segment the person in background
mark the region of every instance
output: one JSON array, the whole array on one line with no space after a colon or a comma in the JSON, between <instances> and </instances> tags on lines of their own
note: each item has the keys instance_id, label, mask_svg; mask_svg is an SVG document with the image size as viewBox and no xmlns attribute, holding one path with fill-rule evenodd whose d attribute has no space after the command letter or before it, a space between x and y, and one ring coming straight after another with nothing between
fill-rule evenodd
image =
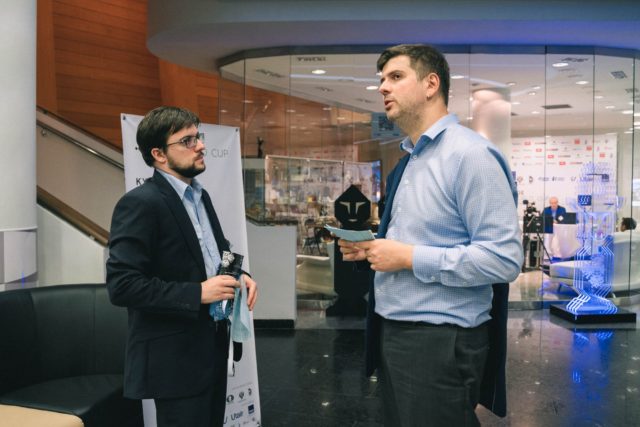
<instances>
[{"instance_id":1,"label":"person in background","mask_svg":"<svg viewBox=\"0 0 640 427\"><path fill-rule=\"evenodd\" d=\"M228 251L229 247L209 196L195 177L205 170L203 134L198 132L199 118L190 111L175 107L159 107L149 112L140 123L136 136L139 149L147 165L155 167L154 175L140 186L125 194L116 205L112 219L107 266L107 286L112 304L128 308L129 325L125 364L124 396L133 399L155 399L157 427L223 427L226 400L227 366L229 343L229 309L239 282L230 275L216 275L223 251ZM244 278L248 291L247 304L253 309L257 293L255 281L245 274Z\"/></svg>"},{"instance_id":2,"label":"person in background","mask_svg":"<svg viewBox=\"0 0 640 427\"><path fill-rule=\"evenodd\" d=\"M385 50L376 63L381 75L379 91L382 95L387 116L408 135L399 147L408 153L387 178L386 204L376 240L362 242L338 241L345 261L367 261L374 272L369 298L367 329L367 372L370 376L376 368L381 386L385 427L430 426L479 426L474 410L481 397L481 384L487 362L503 364L505 359L488 357L490 312L495 288L501 291L505 319L508 283L518 277L523 260L517 211L517 192L507 160L492 143L475 132L459 124L455 115L448 113L449 67L443 55L430 45L400 45Z\"/></svg>"},{"instance_id":3,"label":"person in background","mask_svg":"<svg viewBox=\"0 0 640 427\"><path fill-rule=\"evenodd\" d=\"M562 223L566 214L566 209L559 205L558 198L554 196L549 198L549 206L545 207L543 211L543 217L552 217L554 223Z\"/></svg>"},{"instance_id":4,"label":"person in background","mask_svg":"<svg viewBox=\"0 0 640 427\"><path fill-rule=\"evenodd\" d=\"M621 222L620 229L621 233L622 232L630 230L635 230L637 225L635 220L633 218L629 217L624 217Z\"/></svg>"}]
</instances>

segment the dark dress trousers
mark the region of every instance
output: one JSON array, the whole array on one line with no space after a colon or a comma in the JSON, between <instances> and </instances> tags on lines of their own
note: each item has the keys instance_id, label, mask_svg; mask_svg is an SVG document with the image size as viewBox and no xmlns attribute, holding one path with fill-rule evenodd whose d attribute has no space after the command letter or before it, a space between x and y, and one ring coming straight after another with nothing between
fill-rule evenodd
<instances>
[{"instance_id":1,"label":"dark dress trousers","mask_svg":"<svg viewBox=\"0 0 640 427\"><path fill-rule=\"evenodd\" d=\"M497 415L502 417L506 416L506 367L508 299L508 284L494 284L492 306L490 314L492 318L489 323L489 350L482 379L479 403ZM368 307L366 323L365 370L367 376L371 376L380 364L381 317L375 312L374 271L371 271L370 287L368 297ZM387 187L386 206L378 229L377 238L384 238L390 221L393 202L397 188L410 155L405 155L387 177Z\"/></svg>"},{"instance_id":2,"label":"dark dress trousers","mask_svg":"<svg viewBox=\"0 0 640 427\"><path fill-rule=\"evenodd\" d=\"M161 398L168 399L193 396L204 392L213 385L214 365L225 370L226 357L215 357L214 345L217 325L208 313L209 305L201 305L201 282L207 278L202 252L190 218L175 190L158 171L142 185L124 195L115 208L112 220L107 268L107 284L112 304L128 307L128 337L125 362L124 395L130 398ZM219 250L230 250L225 238L208 194L204 190L202 200L208 214Z\"/></svg>"}]
</instances>

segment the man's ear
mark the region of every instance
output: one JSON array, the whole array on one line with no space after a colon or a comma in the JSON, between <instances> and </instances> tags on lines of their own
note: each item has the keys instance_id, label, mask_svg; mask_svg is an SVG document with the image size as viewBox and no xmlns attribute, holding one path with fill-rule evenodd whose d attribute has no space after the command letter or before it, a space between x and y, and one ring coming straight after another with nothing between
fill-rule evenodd
<instances>
[{"instance_id":1,"label":"man's ear","mask_svg":"<svg viewBox=\"0 0 640 427\"><path fill-rule=\"evenodd\" d=\"M425 84L425 94L427 99L431 99L438 93L440 85L440 79L437 74L432 72L427 75L423 80Z\"/></svg>"},{"instance_id":2,"label":"man's ear","mask_svg":"<svg viewBox=\"0 0 640 427\"><path fill-rule=\"evenodd\" d=\"M151 153L151 154L155 161L156 162L160 164L163 164L167 162L167 158L165 153L162 149L158 148L152 148Z\"/></svg>"}]
</instances>

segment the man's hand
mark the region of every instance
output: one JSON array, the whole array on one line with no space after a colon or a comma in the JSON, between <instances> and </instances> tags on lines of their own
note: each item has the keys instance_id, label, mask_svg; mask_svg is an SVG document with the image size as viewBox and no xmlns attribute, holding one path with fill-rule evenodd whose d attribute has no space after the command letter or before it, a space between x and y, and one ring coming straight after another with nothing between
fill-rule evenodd
<instances>
[{"instance_id":1,"label":"man's hand","mask_svg":"<svg viewBox=\"0 0 640 427\"><path fill-rule=\"evenodd\" d=\"M369 241L359 242L349 242L341 240L338 242L345 261L358 261L366 259L371 264L371 268L375 271L388 272L398 271L404 269L412 270L413 246L392 240L384 239L377 239Z\"/></svg>"},{"instance_id":2,"label":"man's hand","mask_svg":"<svg viewBox=\"0 0 640 427\"><path fill-rule=\"evenodd\" d=\"M345 261L361 261L366 259L366 254L362 246L362 242L356 242L348 241L343 239L339 239L338 242L339 247ZM360 243L360 245L357 244Z\"/></svg>"},{"instance_id":3,"label":"man's hand","mask_svg":"<svg viewBox=\"0 0 640 427\"><path fill-rule=\"evenodd\" d=\"M255 303L256 303L258 290L257 289L257 284L252 278L245 274L243 275L247 290L247 303L249 310L253 310Z\"/></svg>"},{"instance_id":4,"label":"man's hand","mask_svg":"<svg viewBox=\"0 0 640 427\"><path fill-rule=\"evenodd\" d=\"M201 283L202 290L201 293L201 304L209 304L213 302L224 300L230 300L234 298L235 294L235 289L240 286L239 282L233 277L228 275L221 275L217 276L213 276Z\"/></svg>"}]
</instances>

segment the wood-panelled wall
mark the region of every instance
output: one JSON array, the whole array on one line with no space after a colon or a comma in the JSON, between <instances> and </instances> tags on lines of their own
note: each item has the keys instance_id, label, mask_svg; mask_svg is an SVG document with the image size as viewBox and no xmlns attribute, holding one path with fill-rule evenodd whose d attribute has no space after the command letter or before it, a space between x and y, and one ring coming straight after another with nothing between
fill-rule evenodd
<instances>
[{"instance_id":1,"label":"wood-panelled wall","mask_svg":"<svg viewBox=\"0 0 640 427\"><path fill-rule=\"evenodd\" d=\"M38 0L37 101L38 105L121 148L120 113L142 114L160 105L176 105L188 108L198 114L203 122L218 123L218 110L222 124L241 127L243 156L257 156L257 137L264 139L263 153L333 159L342 159L366 161L380 156L360 149L352 142L369 138L368 116L306 100L243 85L220 78L217 74L200 72L163 61L151 54L146 48L147 0Z\"/></svg>"},{"instance_id":2,"label":"wood-panelled wall","mask_svg":"<svg viewBox=\"0 0 640 427\"><path fill-rule=\"evenodd\" d=\"M38 50L37 99L38 105L103 138L116 147L121 147L120 113L143 114L160 105L179 105L192 109L206 122L217 123L217 76L192 70L162 61L150 53L146 48L147 0L38 0Z\"/></svg>"}]
</instances>

